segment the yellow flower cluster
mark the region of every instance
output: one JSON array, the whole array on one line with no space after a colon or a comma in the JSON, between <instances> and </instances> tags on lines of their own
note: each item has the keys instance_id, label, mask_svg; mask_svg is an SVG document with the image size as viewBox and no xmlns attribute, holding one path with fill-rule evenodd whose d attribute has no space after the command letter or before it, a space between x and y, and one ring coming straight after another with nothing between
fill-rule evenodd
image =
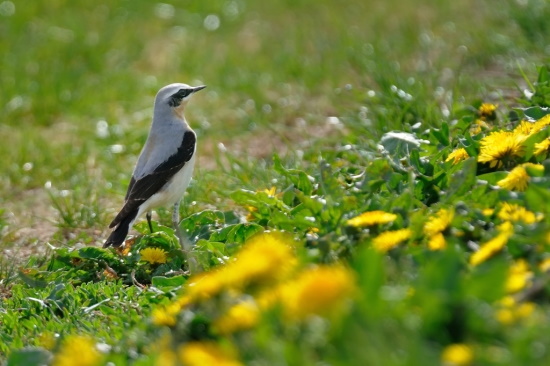
<instances>
[{"instance_id":1,"label":"yellow flower cluster","mask_svg":"<svg viewBox=\"0 0 550 366\"><path fill-rule=\"evenodd\" d=\"M53 366L93 366L100 365L103 358L101 354L96 348L94 340L91 337L75 335L76 336L69 336L62 342L60 350L57 352L53 361Z\"/></svg>"},{"instance_id":2,"label":"yellow flower cluster","mask_svg":"<svg viewBox=\"0 0 550 366\"><path fill-rule=\"evenodd\" d=\"M504 221L521 222L527 224L532 224L540 221L544 218L542 214L537 215L523 207L516 204L504 203L502 205L497 216Z\"/></svg>"},{"instance_id":3,"label":"yellow flower cluster","mask_svg":"<svg viewBox=\"0 0 550 366\"><path fill-rule=\"evenodd\" d=\"M169 305L157 307L152 313L152 322L157 325L174 326L176 322L176 316L183 309L191 304L207 300L218 295L227 290L239 291L248 286L272 284L284 279L292 273L298 263L293 251L293 247L287 243L292 242L287 236L281 233L262 233L248 240L240 251L225 265L217 269L194 276L185 285L185 293Z\"/></svg>"},{"instance_id":4,"label":"yellow flower cluster","mask_svg":"<svg viewBox=\"0 0 550 366\"><path fill-rule=\"evenodd\" d=\"M223 293L227 295L222 299L232 304L226 311L218 306L220 314L213 322L213 329L219 334L229 334L254 327L260 319L261 312L278 305L283 309L287 318L293 320L303 319L311 314L327 316L339 313L343 306L355 291L355 277L350 270L342 266L320 266L297 271L297 259L288 237L280 233L271 232L254 236L244 244L242 249L226 264L217 269L191 278L184 288L184 294L170 304L153 309L152 322L157 325L174 326L177 321L177 314L191 304L207 301Z\"/></svg>"},{"instance_id":5,"label":"yellow flower cluster","mask_svg":"<svg viewBox=\"0 0 550 366\"><path fill-rule=\"evenodd\" d=\"M365 212L347 221L347 226L361 227L372 226L382 224L390 223L397 219L397 215L390 213L378 210L372 211Z\"/></svg>"},{"instance_id":6,"label":"yellow flower cluster","mask_svg":"<svg viewBox=\"0 0 550 366\"><path fill-rule=\"evenodd\" d=\"M297 278L283 285L280 291L275 292L281 296L281 302L286 315L289 319L302 319L310 315L317 315L328 316L337 315L355 291L355 279L351 271L342 266L320 266L305 270L299 274Z\"/></svg>"},{"instance_id":7,"label":"yellow flower cluster","mask_svg":"<svg viewBox=\"0 0 550 366\"><path fill-rule=\"evenodd\" d=\"M505 325L509 325L517 322L521 320L526 318L532 314L535 309L535 304L530 302L517 303L512 296L507 296L499 302L499 308L496 313L496 319L501 323Z\"/></svg>"},{"instance_id":8,"label":"yellow flower cluster","mask_svg":"<svg viewBox=\"0 0 550 366\"><path fill-rule=\"evenodd\" d=\"M509 238L513 235L513 226L508 222L506 222L499 227L499 234L495 237L487 242L481 245L479 249L471 255L470 259L470 263L473 267L485 261L493 256L499 252L505 247L508 242Z\"/></svg>"},{"instance_id":9,"label":"yellow flower cluster","mask_svg":"<svg viewBox=\"0 0 550 366\"><path fill-rule=\"evenodd\" d=\"M424 226L424 233L428 238L428 247L432 250L440 250L446 248L446 242L443 233L450 225L453 219L454 215L454 211L447 209L440 209L436 214L430 217Z\"/></svg>"},{"instance_id":10,"label":"yellow flower cluster","mask_svg":"<svg viewBox=\"0 0 550 366\"><path fill-rule=\"evenodd\" d=\"M550 115L547 115L535 122L521 121L513 131L495 131L482 138L480 145L480 152L478 158L479 163L487 163L492 168L497 168L513 166L525 153L525 142L527 138L538 132L550 124ZM539 143L535 144L535 155L541 155L547 153L550 147L550 140L547 139ZM480 110L480 114L489 113L491 108L483 108L484 112Z\"/></svg>"},{"instance_id":11,"label":"yellow flower cluster","mask_svg":"<svg viewBox=\"0 0 550 366\"><path fill-rule=\"evenodd\" d=\"M524 259L520 259L515 262L509 269L509 271L505 286L508 293L514 293L519 291L527 287L531 280L534 275L530 270L528 264Z\"/></svg>"}]
</instances>

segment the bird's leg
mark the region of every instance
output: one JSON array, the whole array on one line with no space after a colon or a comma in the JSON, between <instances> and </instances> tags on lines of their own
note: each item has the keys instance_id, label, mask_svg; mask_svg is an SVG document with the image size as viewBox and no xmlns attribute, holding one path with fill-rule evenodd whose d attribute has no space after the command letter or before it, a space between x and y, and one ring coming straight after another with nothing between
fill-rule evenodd
<instances>
[{"instance_id":1,"label":"bird's leg","mask_svg":"<svg viewBox=\"0 0 550 366\"><path fill-rule=\"evenodd\" d=\"M183 251L187 259L189 272L192 274L198 273L200 269L196 260L192 252L192 244L188 238L184 236L180 229L179 222L179 209L181 201L178 201L174 204L172 216L172 221L173 227L177 236Z\"/></svg>"},{"instance_id":2,"label":"bird's leg","mask_svg":"<svg viewBox=\"0 0 550 366\"><path fill-rule=\"evenodd\" d=\"M149 211L146 213L146 217L150 231L150 233L153 233L154 231L153 229L151 220L152 216L151 211Z\"/></svg>"}]
</instances>

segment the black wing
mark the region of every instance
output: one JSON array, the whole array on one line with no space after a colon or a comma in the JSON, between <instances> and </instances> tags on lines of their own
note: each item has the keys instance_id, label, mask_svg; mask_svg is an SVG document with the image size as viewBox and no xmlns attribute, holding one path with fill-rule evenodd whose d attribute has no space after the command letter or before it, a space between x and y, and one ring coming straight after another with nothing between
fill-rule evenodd
<instances>
[{"instance_id":1,"label":"black wing","mask_svg":"<svg viewBox=\"0 0 550 366\"><path fill-rule=\"evenodd\" d=\"M126 196L125 205L109 226L111 228L119 224L128 215L138 209L140 205L156 193L161 190L164 185L191 159L195 151L196 137L194 131L185 131L182 142L176 153L169 157L166 161L162 163L151 173L137 180L133 176Z\"/></svg>"}]
</instances>

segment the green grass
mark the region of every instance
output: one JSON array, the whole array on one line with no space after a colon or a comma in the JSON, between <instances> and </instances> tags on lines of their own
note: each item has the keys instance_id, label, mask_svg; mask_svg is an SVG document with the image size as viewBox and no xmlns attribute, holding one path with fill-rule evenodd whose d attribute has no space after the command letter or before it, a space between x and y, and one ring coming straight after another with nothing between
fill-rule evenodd
<instances>
[{"instance_id":1,"label":"green grass","mask_svg":"<svg viewBox=\"0 0 550 366\"><path fill-rule=\"evenodd\" d=\"M29 364L31 355L49 362L51 355L61 353L63 340L77 334L91 335L96 343L104 344L104 361L145 366L189 341L211 339L234 348L244 363L270 364L438 364L446 345L462 342L472 349L476 365L547 364L548 276L536 267L546 257L550 214L546 206L548 173L536 173L524 194L493 188L513 166L528 161L547 164L543 157L532 156L535 144L547 138L546 128L527 140L525 155L496 170L471 159L456 165L443 161L456 147L466 147L471 157L480 154L480 139L492 130L510 130L524 114L540 119L550 100L546 40L550 8L545 1L402 1L368 2L290 1L254 2L246 0L160 3L120 0L90 4L57 0L24 4L8 1L0 3L0 67L0 138L0 254L0 357L12 357L9 364ZM161 86L174 82L209 85L190 103L186 116L199 136L199 163L181 209L183 227L198 246L195 254L204 268L212 269L228 261L251 236L261 230L283 230L294 234L301 270L313 264L343 262L353 270L360 293L338 320L319 317L289 325L280 323L278 310L264 312L255 329L223 337L209 327L228 303L201 303L181 313L174 328L152 325L151 310L179 296L188 273L170 228L170 211L158 209L159 233L149 234L142 223L137 226L139 235L130 258L96 248L108 234L107 226L121 204L133 166L148 132L154 95ZM498 235L501 218L483 215L482 209L501 209L501 202L517 203L545 217L535 224L518 224L503 253L474 268L467 263L474 249ZM507 325L495 320L510 265L523 257L534 277L532 286L522 290L537 307L530 316ZM448 250L429 251L423 225L441 208L452 209L456 214L445 234ZM375 208L399 215L393 224L367 230L349 228L345 220ZM382 231L410 228L414 234L408 242L384 256L372 250L373 238ZM481 135L469 134L481 101L498 104L497 117ZM381 138L389 131L404 131L431 143L418 149L393 140L380 151ZM164 248L170 255L167 264L157 266L140 260L139 250L149 246ZM111 267L119 278L112 282L104 271ZM528 100L522 95L526 87L536 94ZM253 298L257 289L245 288L242 293ZM263 190L276 187L275 197ZM525 113L518 107L536 107Z\"/></svg>"}]
</instances>

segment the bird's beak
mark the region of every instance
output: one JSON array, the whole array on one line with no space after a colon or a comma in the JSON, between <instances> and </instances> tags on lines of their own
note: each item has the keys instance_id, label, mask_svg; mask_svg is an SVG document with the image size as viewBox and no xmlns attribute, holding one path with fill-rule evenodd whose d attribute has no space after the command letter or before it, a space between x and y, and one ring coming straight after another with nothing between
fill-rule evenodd
<instances>
[{"instance_id":1,"label":"bird's beak","mask_svg":"<svg viewBox=\"0 0 550 366\"><path fill-rule=\"evenodd\" d=\"M198 92L199 91L207 87L205 86L207 85L204 85L200 86L194 87L192 93Z\"/></svg>"}]
</instances>

